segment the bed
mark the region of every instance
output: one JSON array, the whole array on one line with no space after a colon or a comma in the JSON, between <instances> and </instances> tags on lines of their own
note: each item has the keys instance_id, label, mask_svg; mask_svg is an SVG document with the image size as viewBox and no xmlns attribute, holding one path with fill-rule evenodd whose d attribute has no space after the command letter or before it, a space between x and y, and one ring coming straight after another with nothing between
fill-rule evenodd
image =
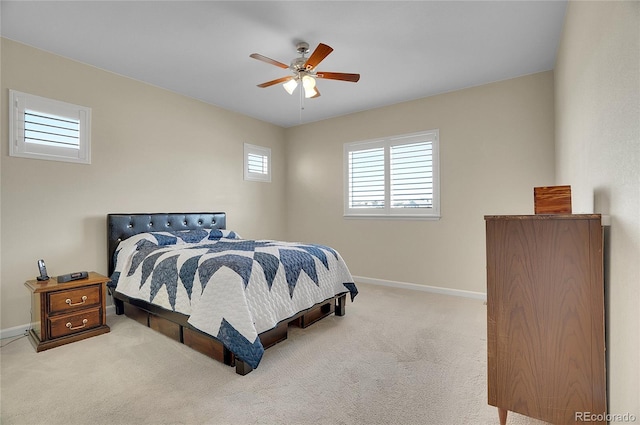
<instances>
[{"instance_id":1,"label":"bed","mask_svg":"<svg viewBox=\"0 0 640 425\"><path fill-rule=\"evenodd\" d=\"M163 213L107 214L109 289L114 299L116 314L123 314L198 351L235 368L238 374L245 375L258 366L266 349L286 339L289 326L306 327L332 314L344 316L347 296L353 301L358 292L346 265L338 252L328 246L267 240L246 240L232 230L226 230L226 214L222 212L206 213Z\"/></svg>"}]
</instances>

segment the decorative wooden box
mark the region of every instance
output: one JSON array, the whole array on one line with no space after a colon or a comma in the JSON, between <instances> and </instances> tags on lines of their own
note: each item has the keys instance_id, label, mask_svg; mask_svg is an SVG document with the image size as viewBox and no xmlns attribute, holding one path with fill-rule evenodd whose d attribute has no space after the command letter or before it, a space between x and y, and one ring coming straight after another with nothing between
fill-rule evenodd
<instances>
[{"instance_id":1,"label":"decorative wooden box","mask_svg":"<svg viewBox=\"0 0 640 425\"><path fill-rule=\"evenodd\" d=\"M535 214L572 214L571 193L571 185L565 185L563 186L534 187L534 210Z\"/></svg>"}]
</instances>

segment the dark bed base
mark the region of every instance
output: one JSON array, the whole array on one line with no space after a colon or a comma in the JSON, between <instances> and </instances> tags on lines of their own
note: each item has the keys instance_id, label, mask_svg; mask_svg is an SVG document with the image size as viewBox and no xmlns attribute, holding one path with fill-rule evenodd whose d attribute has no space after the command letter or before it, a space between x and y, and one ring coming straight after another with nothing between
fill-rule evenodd
<instances>
[{"instance_id":1,"label":"dark bed base","mask_svg":"<svg viewBox=\"0 0 640 425\"><path fill-rule=\"evenodd\" d=\"M178 313L169 311L140 300L129 298L115 291L114 298L117 315L123 314L175 340L184 344L197 351L223 363L235 367L238 374L245 375L254 370L247 364L234 356L235 355L216 339L198 330L187 323L188 316ZM342 294L318 304L280 323L274 328L258 335L265 350L287 339L289 325L304 328L334 313L337 317L345 315L346 294Z\"/></svg>"},{"instance_id":2,"label":"dark bed base","mask_svg":"<svg viewBox=\"0 0 640 425\"><path fill-rule=\"evenodd\" d=\"M187 323L188 316L161 308L140 300L130 298L112 290L117 315L123 314L149 327L206 355L236 368L236 372L241 375L251 372L252 368L244 362L238 359L215 338L194 328ZM119 242L138 233L169 230L173 231L202 229L226 229L226 214L222 212L206 213L162 213L108 214L107 219L108 251L108 267L110 277L114 268L114 254ZM338 316L345 315L346 293L326 300L280 323L274 328L259 335L262 345L266 349L286 339L289 325L305 328L315 322L334 313Z\"/></svg>"}]
</instances>

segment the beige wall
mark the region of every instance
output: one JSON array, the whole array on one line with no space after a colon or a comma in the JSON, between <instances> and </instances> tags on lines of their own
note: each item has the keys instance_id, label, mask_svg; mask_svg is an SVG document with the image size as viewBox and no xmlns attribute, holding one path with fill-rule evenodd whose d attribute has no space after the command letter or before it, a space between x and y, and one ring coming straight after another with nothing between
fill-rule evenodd
<instances>
[{"instance_id":1,"label":"beige wall","mask_svg":"<svg viewBox=\"0 0 640 425\"><path fill-rule=\"evenodd\" d=\"M355 276L476 292L486 293L484 214L533 214L533 186L554 184L554 141L553 72L546 72L528 76L467 89L315 123L287 129L287 235L289 239L330 244L340 251ZM416 220L344 219L343 214L343 143L439 128L441 176L441 219L437 221Z\"/></svg>"},{"instance_id":2,"label":"beige wall","mask_svg":"<svg viewBox=\"0 0 640 425\"><path fill-rule=\"evenodd\" d=\"M640 421L640 252L640 2L570 2L567 12L564 30L556 67L556 169L558 181L572 184L574 211L608 214L612 217L605 253L606 275L608 360L610 413L618 414L631 413Z\"/></svg>"},{"instance_id":3,"label":"beige wall","mask_svg":"<svg viewBox=\"0 0 640 425\"><path fill-rule=\"evenodd\" d=\"M114 212L227 211L229 227L246 237L265 238L282 238L285 232L285 222L281 207L285 201L284 184L284 129L135 81L7 40L2 38L2 99L1 218L2 226L1 315L0 330L27 324L30 319L30 298L23 281L36 278L36 259L45 258L50 276L87 269L107 274L106 247L106 213ZM92 165L86 165L8 157L8 88L92 108ZM272 183L243 182L243 142L271 147L273 166Z\"/></svg>"}]
</instances>

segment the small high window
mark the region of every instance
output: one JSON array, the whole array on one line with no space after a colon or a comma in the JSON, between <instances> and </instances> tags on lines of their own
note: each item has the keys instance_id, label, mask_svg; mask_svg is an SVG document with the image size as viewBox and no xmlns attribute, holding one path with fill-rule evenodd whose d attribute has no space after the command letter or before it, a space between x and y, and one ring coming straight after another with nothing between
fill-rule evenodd
<instances>
[{"instance_id":1,"label":"small high window","mask_svg":"<svg viewBox=\"0 0 640 425\"><path fill-rule=\"evenodd\" d=\"M257 181L271 182L271 149L244 143L244 180Z\"/></svg>"},{"instance_id":2,"label":"small high window","mask_svg":"<svg viewBox=\"0 0 640 425\"><path fill-rule=\"evenodd\" d=\"M87 164L91 164L90 147L90 131L91 109L86 107L76 105L16 91L10 89L10 156L37 159L71 162Z\"/></svg>"}]
</instances>

